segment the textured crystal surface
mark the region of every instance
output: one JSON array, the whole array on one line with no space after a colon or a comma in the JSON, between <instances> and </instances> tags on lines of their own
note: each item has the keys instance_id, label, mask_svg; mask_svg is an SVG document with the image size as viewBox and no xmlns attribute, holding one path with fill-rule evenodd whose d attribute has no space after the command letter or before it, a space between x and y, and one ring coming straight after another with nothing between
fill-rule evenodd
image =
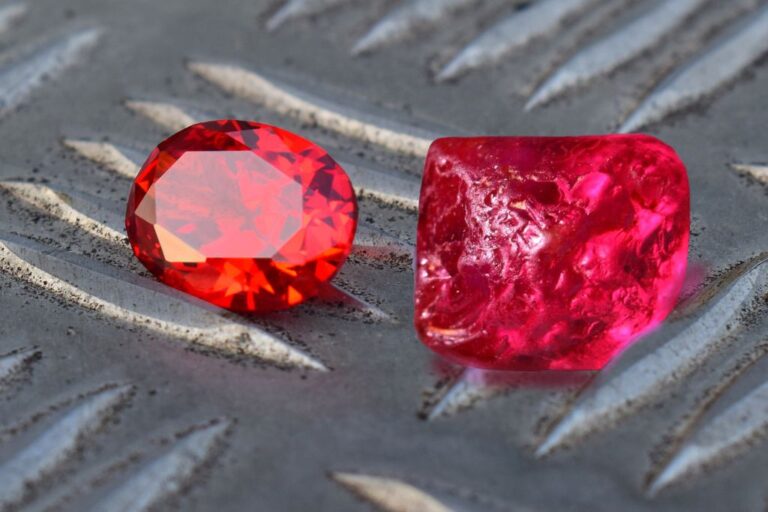
<instances>
[{"instance_id":1,"label":"textured crystal surface","mask_svg":"<svg viewBox=\"0 0 768 512\"><path fill-rule=\"evenodd\" d=\"M415 323L420 339L436 352L461 363L482 368L526 370L547 369L574 370L598 369L640 335L659 324L673 308L685 276L689 236L689 189L686 170L673 149L653 137L641 135L610 135L602 136L541 138L515 137L451 138L436 140L429 150L422 185L418 228L415 306Z\"/></svg>"},{"instance_id":2,"label":"textured crystal surface","mask_svg":"<svg viewBox=\"0 0 768 512\"><path fill-rule=\"evenodd\" d=\"M246 121L224 120L196 124L177 133L161 143L151 154L135 180L128 203L126 227L134 253L147 268L166 284L220 306L239 311L260 312L289 308L318 293L322 284L333 277L350 252L357 222L357 207L354 192L346 174L324 150L297 135L272 126Z\"/></svg>"}]
</instances>

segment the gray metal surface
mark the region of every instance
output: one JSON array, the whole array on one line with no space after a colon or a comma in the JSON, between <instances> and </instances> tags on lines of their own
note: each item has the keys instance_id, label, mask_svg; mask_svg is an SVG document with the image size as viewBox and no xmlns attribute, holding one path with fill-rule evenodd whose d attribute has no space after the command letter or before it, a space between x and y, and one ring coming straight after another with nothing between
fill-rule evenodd
<instances>
[{"instance_id":1,"label":"gray metal surface","mask_svg":"<svg viewBox=\"0 0 768 512\"><path fill-rule=\"evenodd\" d=\"M767 262L768 178L768 3L756 0L537 0L527 3L498 0L288 0L211 2L203 0L22 0L0 4L0 510L443 511L692 510L760 511L768 507L764 473L768 458ZM413 336L411 259L421 160L431 139L440 134L583 134L644 129L675 146L688 166L692 192L691 272L685 299L667 324L599 374L500 374L457 368L435 359ZM324 296L292 311L255 318L240 317L180 296L153 281L132 257L122 234L121 216L132 176L145 153L165 135L196 120L231 116L278 124L317 141L345 164L361 196L361 227L354 256Z\"/></svg>"}]
</instances>

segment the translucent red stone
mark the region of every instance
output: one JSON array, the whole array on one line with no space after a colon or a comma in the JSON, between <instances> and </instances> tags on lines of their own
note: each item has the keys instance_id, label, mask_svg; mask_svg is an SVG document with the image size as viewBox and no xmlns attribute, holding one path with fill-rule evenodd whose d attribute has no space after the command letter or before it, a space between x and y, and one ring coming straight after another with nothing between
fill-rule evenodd
<instances>
[{"instance_id":1,"label":"translucent red stone","mask_svg":"<svg viewBox=\"0 0 768 512\"><path fill-rule=\"evenodd\" d=\"M601 368L619 351L664 320L675 304L685 276L689 236L689 189L686 170L673 149L653 137L639 135L548 138L499 137L439 139L432 144L426 162L419 209L415 303L415 323L420 339L430 348L454 361L482 368L524 370L592 370Z\"/></svg>"},{"instance_id":2,"label":"translucent red stone","mask_svg":"<svg viewBox=\"0 0 768 512\"><path fill-rule=\"evenodd\" d=\"M290 132L268 125L245 121L223 120L197 124L180 131L158 145L149 157L134 182L128 203L126 225L131 245L136 256L151 272L168 285L222 307L238 311L259 312L286 309L319 293L321 286L334 276L350 252L357 223L357 204L351 183L342 168L320 147Z\"/></svg>"}]
</instances>

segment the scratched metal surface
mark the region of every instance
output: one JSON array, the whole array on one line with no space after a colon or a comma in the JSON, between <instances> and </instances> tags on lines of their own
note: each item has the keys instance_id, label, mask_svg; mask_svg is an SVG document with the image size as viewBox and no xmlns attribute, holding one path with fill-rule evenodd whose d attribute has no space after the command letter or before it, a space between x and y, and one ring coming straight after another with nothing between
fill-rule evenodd
<instances>
[{"instance_id":1,"label":"scratched metal surface","mask_svg":"<svg viewBox=\"0 0 768 512\"><path fill-rule=\"evenodd\" d=\"M759 511L768 508L763 470L768 462L767 308L768 172L768 2L755 0L535 0L528 3L498 0L241 0L219 3L201 0L18 0L0 5L0 510L374 510L395 511L702 510ZM436 360L416 341L411 326L411 256L421 159L430 140L440 134L579 134L644 130L674 144L689 168L693 206L690 284L685 299L667 325L599 374L494 374L456 368ZM123 204L137 164L162 136L196 120L228 116L273 122L314 139L344 163L361 195L362 221L354 256L323 297L290 312L255 318L238 317L186 299L154 283L131 257L121 228Z\"/></svg>"}]
</instances>

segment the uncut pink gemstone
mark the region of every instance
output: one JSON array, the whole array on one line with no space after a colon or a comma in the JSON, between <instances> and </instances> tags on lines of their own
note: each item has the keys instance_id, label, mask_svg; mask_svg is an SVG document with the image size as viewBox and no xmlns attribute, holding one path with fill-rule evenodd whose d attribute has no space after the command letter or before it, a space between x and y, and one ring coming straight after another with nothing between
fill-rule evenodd
<instances>
[{"instance_id":1,"label":"uncut pink gemstone","mask_svg":"<svg viewBox=\"0 0 768 512\"><path fill-rule=\"evenodd\" d=\"M420 339L433 350L460 363L481 368L524 370L592 370L602 368L615 354L666 318L679 295L686 269L689 235L689 187L685 168L673 149L653 137L641 135L611 135L601 136L544 138L511 137L447 138L433 142L426 161L419 210L415 304L415 323Z\"/></svg>"}]
</instances>

